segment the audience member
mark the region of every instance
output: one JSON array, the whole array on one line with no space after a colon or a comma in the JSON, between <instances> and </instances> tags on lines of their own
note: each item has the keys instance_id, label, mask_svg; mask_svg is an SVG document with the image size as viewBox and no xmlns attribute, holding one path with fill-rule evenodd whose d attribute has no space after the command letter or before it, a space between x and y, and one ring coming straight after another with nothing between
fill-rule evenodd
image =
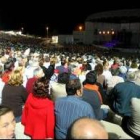
<instances>
[{"instance_id":1,"label":"audience member","mask_svg":"<svg viewBox=\"0 0 140 140\"><path fill-rule=\"evenodd\" d=\"M20 71L16 70L11 73L10 78L8 82L9 83L5 85L2 92L2 104L12 108L13 111L16 118L16 122L19 122L21 119L22 111L22 107L23 107L28 95L26 90L23 86L22 84L23 82L23 78Z\"/></svg>"},{"instance_id":2,"label":"audience member","mask_svg":"<svg viewBox=\"0 0 140 140\"><path fill-rule=\"evenodd\" d=\"M12 110L8 107L0 105L0 139L14 139L15 137L15 127L16 123L15 122L15 118Z\"/></svg>"},{"instance_id":3,"label":"audience member","mask_svg":"<svg viewBox=\"0 0 140 140\"><path fill-rule=\"evenodd\" d=\"M74 121L80 117L86 116L87 117L91 118L95 118L95 115L93 110L91 106L86 102L82 100L82 93L83 95L81 84L79 79L74 79L76 80L70 80L66 85L66 91L68 96L66 97L60 98L55 101L55 110L56 120L55 129L56 139L65 139L66 137L68 128L73 122Z\"/></svg>"},{"instance_id":4,"label":"audience member","mask_svg":"<svg viewBox=\"0 0 140 140\"><path fill-rule=\"evenodd\" d=\"M29 136L33 139L44 139L49 138L53 139L54 137L54 128L55 124L54 109L54 105L52 101L50 100L49 89L49 81L44 78L39 78L35 83L33 88L33 92L29 94L27 101L26 101L22 116L22 124L23 124L25 128L24 130L25 134Z\"/></svg>"},{"instance_id":5,"label":"audience member","mask_svg":"<svg viewBox=\"0 0 140 140\"><path fill-rule=\"evenodd\" d=\"M103 126L99 121L92 119L84 117L82 118L80 118L74 121L69 129L67 138L70 139L108 139L108 134L104 127Z\"/></svg>"}]
</instances>

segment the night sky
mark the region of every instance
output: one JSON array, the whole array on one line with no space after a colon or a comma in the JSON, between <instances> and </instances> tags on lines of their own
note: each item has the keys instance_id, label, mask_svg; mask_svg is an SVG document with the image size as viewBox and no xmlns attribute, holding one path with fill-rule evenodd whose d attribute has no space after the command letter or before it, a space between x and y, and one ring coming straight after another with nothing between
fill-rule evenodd
<instances>
[{"instance_id":1,"label":"night sky","mask_svg":"<svg viewBox=\"0 0 140 140\"><path fill-rule=\"evenodd\" d=\"M134 1L128 2L126 3L128 4L121 4L122 0L118 1L119 0L110 2L108 1L98 0L96 3L95 0L85 0L81 1L75 0L76 1L68 0L50 0L52 1L44 0L40 0L34 1L32 0L29 4L29 1L23 0L16 1L12 0L12 3L10 0L6 1L6 0L4 1L5 2L0 4L0 30L20 30L23 26L24 30L25 35L27 33L41 35L43 36L47 34L46 33L45 27L49 26L49 35L62 34L71 34L73 30L75 30L78 25L83 24L84 24L85 19L90 15L94 13L106 11L110 10L127 9L139 8L140 10L140 7L138 3L134 3Z\"/></svg>"}]
</instances>

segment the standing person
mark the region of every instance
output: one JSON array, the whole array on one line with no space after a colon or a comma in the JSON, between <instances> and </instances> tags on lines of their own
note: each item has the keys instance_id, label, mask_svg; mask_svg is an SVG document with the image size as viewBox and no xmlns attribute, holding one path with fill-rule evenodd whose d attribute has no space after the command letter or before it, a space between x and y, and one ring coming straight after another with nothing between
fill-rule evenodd
<instances>
[{"instance_id":1,"label":"standing person","mask_svg":"<svg viewBox=\"0 0 140 140\"><path fill-rule=\"evenodd\" d=\"M12 110L8 107L0 105L0 139L13 139L15 135L15 127L16 123L15 122L15 118Z\"/></svg>"},{"instance_id":2,"label":"standing person","mask_svg":"<svg viewBox=\"0 0 140 140\"><path fill-rule=\"evenodd\" d=\"M39 78L35 83L33 88L33 92L29 94L27 101L26 101L22 116L22 124L23 124L25 128L24 133L29 136L33 139L39 139L54 138L54 127L55 123L54 110L54 105L52 101L50 100L49 89L49 81L44 78Z\"/></svg>"},{"instance_id":3,"label":"standing person","mask_svg":"<svg viewBox=\"0 0 140 140\"><path fill-rule=\"evenodd\" d=\"M86 102L82 100L82 93L83 95L81 84L79 79L73 79L75 80L70 80L66 85L66 87L67 97L60 98L55 101L55 107L56 123L55 127L56 139L65 139L67 134L68 127L77 119L84 116L91 118L95 118L94 112L91 106Z\"/></svg>"},{"instance_id":4,"label":"standing person","mask_svg":"<svg viewBox=\"0 0 140 140\"><path fill-rule=\"evenodd\" d=\"M23 82L23 78L21 72L17 70L16 70L14 71L13 71L8 82L4 87L2 93L2 104L12 108L13 111L16 118L16 122L20 122L22 113L22 108L27 98L27 94L28 95L26 90L23 86L22 84Z\"/></svg>"}]
</instances>

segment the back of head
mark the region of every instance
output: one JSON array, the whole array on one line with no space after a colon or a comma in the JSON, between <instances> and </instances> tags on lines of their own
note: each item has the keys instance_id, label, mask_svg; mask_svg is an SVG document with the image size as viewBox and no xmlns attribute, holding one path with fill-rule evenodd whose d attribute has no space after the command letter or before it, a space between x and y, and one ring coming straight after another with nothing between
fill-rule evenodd
<instances>
[{"instance_id":1,"label":"back of head","mask_svg":"<svg viewBox=\"0 0 140 140\"><path fill-rule=\"evenodd\" d=\"M111 69L111 73L113 76L117 76L119 73L119 68L115 69Z\"/></svg>"},{"instance_id":2,"label":"back of head","mask_svg":"<svg viewBox=\"0 0 140 140\"><path fill-rule=\"evenodd\" d=\"M49 89L49 80L47 80L44 78L40 78L34 83L33 90L33 95L38 98L49 98L50 100Z\"/></svg>"},{"instance_id":3,"label":"back of head","mask_svg":"<svg viewBox=\"0 0 140 140\"><path fill-rule=\"evenodd\" d=\"M131 71L127 73L127 81L135 82L134 81L136 80L136 76L135 72L131 72Z\"/></svg>"},{"instance_id":4,"label":"back of head","mask_svg":"<svg viewBox=\"0 0 140 140\"><path fill-rule=\"evenodd\" d=\"M73 122L68 131L68 135L67 138L70 139L108 139L108 134L100 122L96 120L84 117L82 118L80 118Z\"/></svg>"},{"instance_id":5,"label":"back of head","mask_svg":"<svg viewBox=\"0 0 140 140\"><path fill-rule=\"evenodd\" d=\"M95 70L97 73L99 75L103 73L103 65L102 64L98 64L95 66Z\"/></svg>"},{"instance_id":6,"label":"back of head","mask_svg":"<svg viewBox=\"0 0 140 140\"><path fill-rule=\"evenodd\" d=\"M64 84L68 83L70 75L68 73L64 72L65 73L60 73L58 76L58 83L60 83Z\"/></svg>"},{"instance_id":7,"label":"back of head","mask_svg":"<svg viewBox=\"0 0 140 140\"><path fill-rule=\"evenodd\" d=\"M97 80L97 76L95 71L90 71L90 72L86 74L86 79L84 83L87 84L85 83L90 84L95 84Z\"/></svg>"},{"instance_id":8,"label":"back of head","mask_svg":"<svg viewBox=\"0 0 140 140\"><path fill-rule=\"evenodd\" d=\"M42 67L40 67L36 68L34 71L33 70L34 76L39 78L44 76L44 73L42 69L40 68Z\"/></svg>"},{"instance_id":9,"label":"back of head","mask_svg":"<svg viewBox=\"0 0 140 140\"><path fill-rule=\"evenodd\" d=\"M14 65L13 61L7 61L4 65L4 71L12 71L13 67L14 69Z\"/></svg>"},{"instance_id":10,"label":"back of head","mask_svg":"<svg viewBox=\"0 0 140 140\"><path fill-rule=\"evenodd\" d=\"M120 66L119 69L120 73L125 74L127 72L127 68L124 66Z\"/></svg>"},{"instance_id":11,"label":"back of head","mask_svg":"<svg viewBox=\"0 0 140 140\"><path fill-rule=\"evenodd\" d=\"M66 85L66 89L67 95L76 95L78 89L79 91L81 88L81 84L79 79L72 79L74 80L69 80L69 81Z\"/></svg>"},{"instance_id":12,"label":"back of head","mask_svg":"<svg viewBox=\"0 0 140 140\"><path fill-rule=\"evenodd\" d=\"M22 85L23 81L23 77L20 71L18 70L14 70L10 75L10 77L8 83L9 85L18 86Z\"/></svg>"}]
</instances>

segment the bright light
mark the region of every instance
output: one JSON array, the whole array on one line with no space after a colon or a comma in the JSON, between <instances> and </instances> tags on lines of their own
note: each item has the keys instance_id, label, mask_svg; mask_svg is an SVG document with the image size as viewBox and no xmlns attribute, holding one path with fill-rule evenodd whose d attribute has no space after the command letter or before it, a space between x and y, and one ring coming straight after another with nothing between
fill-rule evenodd
<instances>
[{"instance_id":1,"label":"bright light","mask_svg":"<svg viewBox=\"0 0 140 140\"><path fill-rule=\"evenodd\" d=\"M48 37L48 31L49 27L46 27L47 33L47 39Z\"/></svg>"},{"instance_id":2,"label":"bright light","mask_svg":"<svg viewBox=\"0 0 140 140\"><path fill-rule=\"evenodd\" d=\"M107 34L110 34L110 31L107 31Z\"/></svg>"},{"instance_id":3,"label":"bright light","mask_svg":"<svg viewBox=\"0 0 140 140\"><path fill-rule=\"evenodd\" d=\"M105 34L105 31L103 31L103 34Z\"/></svg>"},{"instance_id":4,"label":"bright light","mask_svg":"<svg viewBox=\"0 0 140 140\"><path fill-rule=\"evenodd\" d=\"M100 32L99 30L99 34L102 34L101 30Z\"/></svg>"},{"instance_id":5,"label":"bright light","mask_svg":"<svg viewBox=\"0 0 140 140\"><path fill-rule=\"evenodd\" d=\"M58 36L52 36L52 43L56 44L57 42L58 44Z\"/></svg>"},{"instance_id":6,"label":"bright light","mask_svg":"<svg viewBox=\"0 0 140 140\"><path fill-rule=\"evenodd\" d=\"M79 26L79 27L80 32L83 28L82 26Z\"/></svg>"},{"instance_id":7,"label":"bright light","mask_svg":"<svg viewBox=\"0 0 140 140\"><path fill-rule=\"evenodd\" d=\"M113 32L112 30L112 35L115 34L114 30Z\"/></svg>"},{"instance_id":8,"label":"bright light","mask_svg":"<svg viewBox=\"0 0 140 140\"><path fill-rule=\"evenodd\" d=\"M50 27L46 27L46 30L50 29L48 28Z\"/></svg>"}]
</instances>

